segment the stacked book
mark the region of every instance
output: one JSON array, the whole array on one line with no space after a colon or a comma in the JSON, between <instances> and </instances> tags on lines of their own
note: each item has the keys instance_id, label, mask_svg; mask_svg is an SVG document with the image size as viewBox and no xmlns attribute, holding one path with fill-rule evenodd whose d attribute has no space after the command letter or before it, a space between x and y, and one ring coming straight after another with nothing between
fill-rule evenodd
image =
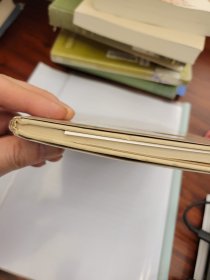
<instances>
[{"instance_id":1,"label":"stacked book","mask_svg":"<svg viewBox=\"0 0 210 280\"><path fill-rule=\"evenodd\" d=\"M49 22L52 26L62 28L51 50L51 57L52 61L66 65L79 70L158 95L171 99L185 94L188 84L192 78L192 66L204 47L205 39L210 33L210 19L209 15L210 5L207 0L199 1L199 6L194 6L181 1L177 5L175 1L148 0L132 0L128 2L121 0L98 0L74 0L70 1L60 0L54 0L49 6Z\"/></svg>"},{"instance_id":2,"label":"stacked book","mask_svg":"<svg viewBox=\"0 0 210 280\"><path fill-rule=\"evenodd\" d=\"M23 3L14 3L14 1L12 0L1 0L0 3L0 37L5 33L8 28L13 22L17 17L21 11L23 9L24 5Z\"/></svg>"}]
</instances>

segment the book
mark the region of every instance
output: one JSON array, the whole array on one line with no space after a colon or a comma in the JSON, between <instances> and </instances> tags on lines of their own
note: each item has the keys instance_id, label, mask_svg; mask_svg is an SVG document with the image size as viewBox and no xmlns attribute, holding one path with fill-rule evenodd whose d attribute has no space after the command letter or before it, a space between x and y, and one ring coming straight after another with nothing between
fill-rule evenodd
<instances>
[{"instance_id":1,"label":"book","mask_svg":"<svg viewBox=\"0 0 210 280\"><path fill-rule=\"evenodd\" d=\"M81 2L81 0L66 1L64 0L54 0L48 7L48 12L49 24L55 27L60 27L64 29L72 31L72 30L77 29L74 25L73 22L73 13L75 9Z\"/></svg>"},{"instance_id":2,"label":"book","mask_svg":"<svg viewBox=\"0 0 210 280\"><path fill-rule=\"evenodd\" d=\"M149 163L172 167L186 169L184 170L210 173L210 140L197 136L180 137L176 135L166 134L155 132L142 131L138 129L134 130L129 130L110 127L94 126L69 122L59 121L34 117L19 116L13 118L10 123L10 129L13 134L28 140L55 146L89 152L96 154L109 156L122 159L134 160Z\"/></svg>"},{"instance_id":3,"label":"book","mask_svg":"<svg viewBox=\"0 0 210 280\"><path fill-rule=\"evenodd\" d=\"M199 244L198 249L196 261L193 279L200 280L204 279L205 272L207 264L209 251L209 244L206 242L202 240L199 240ZM203 218L202 229L210 233L210 205L206 203ZM210 195L207 195L206 200L206 201L210 202Z\"/></svg>"},{"instance_id":4,"label":"book","mask_svg":"<svg viewBox=\"0 0 210 280\"><path fill-rule=\"evenodd\" d=\"M185 85L174 86L157 83L136 78L129 77L122 75L100 71L98 71L86 68L74 67L71 64L71 68L99 77L100 77L107 80L119 83L123 85L129 86L148 93L172 100L179 96L184 96L187 90L187 86ZM56 63L65 65L69 66L69 62L62 58L57 56L53 56L52 61Z\"/></svg>"},{"instance_id":5,"label":"book","mask_svg":"<svg viewBox=\"0 0 210 280\"><path fill-rule=\"evenodd\" d=\"M115 159L79 152L68 150L61 161L47 164L42 168L29 167L8 174L0 178L0 185L5 187L0 189L0 221L1 225L0 238L0 268L34 279L75 279L99 280L112 279L132 280L138 279L141 274L142 279L152 278L162 280L167 280L172 249L181 181L181 170L168 168L135 162ZM72 106L76 112L73 121L91 124L95 120L99 123L111 123L117 126L123 124L131 128L137 127L138 123L144 124L147 129L153 128L170 133L178 133L185 134L187 130L190 110L190 104L178 102L169 102L140 94L105 83L61 72L40 63L31 76L29 82L54 93L62 100Z\"/></svg>"},{"instance_id":6,"label":"book","mask_svg":"<svg viewBox=\"0 0 210 280\"><path fill-rule=\"evenodd\" d=\"M121 17L139 21L177 30L184 31L188 33L192 33L199 34L205 36L210 36L210 4L208 0L198 1L179 1L143 0L140 1L136 0L132 0L128 2L121 0L112 1L110 0L93 0L92 2L95 9L104 12L113 14Z\"/></svg>"},{"instance_id":7,"label":"book","mask_svg":"<svg viewBox=\"0 0 210 280\"><path fill-rule=\"evenodd\" d=\"M138 48L177 60L186 63L193 64L196 60L198 56L203 50L205 41L205 36L195 34L162 27L128 19L123 18L96 10L93 6L91 0L83 0L75 10L74 14L73 23L82 28L105 37L110 38L123 43L128 44L137 49Z\"/></svg>"},{"instance_id":8,"label":"book","mask_svg":"<svg viewBox=\"0 0 210 280\"><path fill-rule=\"evenodd\" d=\"M49 5L48 10L49 24L56 28L58 27L81 35L93 40L97 41L115 48L145 59L163 66L170 69L177 71L182 71L184 66L181 62L162 56L140 49L136 49L131 46L106 37L104 37L79 27L73 24L73 16L75 8L81 3L81 0L69 1L59 0L55 0Z\"/></svg>"},{"instance_id":9,"label":"book","mask_svg":"<svg viewBox=\"0 0 210 280\"><path fill-rule=\"evenodd\" d=\"M14 21L23 9L24 5L23 3L19 3L15 4L12 0L1 0L0 3L0 37L5 33L8 28Z\"/></svg>"},{"instance_id":10,"label":"book","mask_svg":"<svg viewBox=\"0 0 210 280\"><path fill-rule=\"evenodd\" d=\"M148 61L109 47L105 45L74 33L69 32L65 30L61 30L56 39L51 49L50 54L52 61L65 61L68 65L82 68L86 68L116 74L128 77L138 78L159 83L178 86L179 85L186 84L190 82L192 78L192 65L187 65L184 67L182 72L178 72L170 70Z\"/></svg>"}]
</instances>

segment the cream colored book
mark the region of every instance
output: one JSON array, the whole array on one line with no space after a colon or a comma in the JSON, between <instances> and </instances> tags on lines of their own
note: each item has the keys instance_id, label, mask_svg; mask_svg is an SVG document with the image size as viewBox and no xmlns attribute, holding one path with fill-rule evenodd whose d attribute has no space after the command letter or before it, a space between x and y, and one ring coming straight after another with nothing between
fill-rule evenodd
<instances>
[{"instance_id":1,"label":"cream colored book","mask_svg":"<svg viewBox=\"0 0 210 280\"><path fill-rule=\"evenodd\" d=\"M210 173L210 141L202 137L190 136L185 138L174 135L164 134L153 132L146 132L135 130L121 130L113 128L107 128L52 120L33 117L25 117L19 116L13 118L10 124L10 130L16 135L26 139L46 144L104 155L125 159L133 160L162 165L180 168L187 170Z\"/></svg>"},{"instance_id":2,"label":"cream colored book","mask_svg":"<svg viewBox=\"0 0 210 280\"><path fill-rule=\"evenodd\" d=\"M176 1L172 0L132 0L128 1L122 0L92 0L94 7L98 10L109 13L114 14L118 16L153 24L191 33L198 34L206 36L210 36L210 2L207 0L197 0L199 1L191 0Z\"/></svg>"},{"instance_id":3,"label":"cream colored book","mask_svg":"<svg viewBox=\"0 0 210 280\"><path fill-rule=\"evenodd\" d=\"M73 23L78 26L92 32L126 44L132 45L134 48L139 49L138 48L177 60L186 63L193 64L204 47L205 37L203 36L158 26L116 16L111 14L96 10L92 4L92 0L83 0L81 4L76 9L74 13Z\"/></svg>"}]
</instances>

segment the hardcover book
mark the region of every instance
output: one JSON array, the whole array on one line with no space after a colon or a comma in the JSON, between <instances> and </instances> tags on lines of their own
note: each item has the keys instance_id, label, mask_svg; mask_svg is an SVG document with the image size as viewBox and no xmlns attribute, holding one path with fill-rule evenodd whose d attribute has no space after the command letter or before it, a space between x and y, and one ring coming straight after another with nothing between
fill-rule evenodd
<instances>
[{"instance_id":1,"label":"hardcover book","mask_svg":"<svg viewBox=\"0 0 210 280\"><path fill-rule=\"evenodd\" d=\"M51 57L53 61L64 61L70 66L85 68L116 74L129 77L138 78L159 83L178 86L185 83L189 83L192 78L192 65L186 65L181 72L178 72L164 68L147 60L141 59L105 45L83 37L65 30L61 30L54 43L51 49Z\"/></svg>"},{"instance_id":2,"label":"hardcover book","mask_svg":"<svg viewBox=\"0 0 210 280\"><path fill-rule=\"evenodd\" d=\"M108 13L114 14L120 17L123 17L156 25L174 29L182 31L189 33L198 34L205 36L210 36L210 2L207 0L193 1L195 0L183 0L179 1L169 0L132 0L128 2L123 0L118 0L114 1L108 0L93 0L92 2L94 7L98 10Z\"/></svg>"},{"instance_id":3,"label":"hardcover book","mask_svg":"<svg viewBox=\"0 0 210 280\"><path fill-rule=\"evenodd\" d=\"M158 83L137 78L128 77L124 75L115 74L97 70L89 69L90 68L73 67L71 64L71 68L73 68L82 72L87 73L92 75L90 76L100 77L106 80L116 82L120 84L132 87L142 91L168 99L174 99L179 96L184 96L187 90L187 86L186 85L174 86L163 84ZM65 65L70 66L67 60L66 60L61 57L57 56L53 56L52 59L55 63L61 64Z\"/></svg>"},{"instance_id":4,"label":"hardcover book","mask_svg":"<svg viewBox=\"0 0 210 280\"><path fill-rule=\"evenodd\" d=\"M65 122L39 118L33 117L23 117L19 116L13 118L10 124L10 130L16 135L32 141L38 142L55 146L74 149L117 158L134 160L149 163L181 168L192 171L205 172L210 173L210 140L192 135L187 137L180 137L176 135L164 134L153 132L146 132L138 130L123 130L107 127L94 126Z\"/></svg>"},{"instance_id":5,"label":"hardcover book","mask_svg":"<svg viewBox=\"0 0 210 280\"><path fill-rule=\"evenodd\" d=\"M203 50L205 41L205 36L195 34L150 24L121 17L116 16L112 14L103 12L95 9L91 0L83 0L75 10L74 14L73 23L82 28L105 37L130 45L137 49L139 48L151 52L156 53L159 55L164 56L186 63L193 64L196 60L198 56Z\"/></svg>"}]
</instances>

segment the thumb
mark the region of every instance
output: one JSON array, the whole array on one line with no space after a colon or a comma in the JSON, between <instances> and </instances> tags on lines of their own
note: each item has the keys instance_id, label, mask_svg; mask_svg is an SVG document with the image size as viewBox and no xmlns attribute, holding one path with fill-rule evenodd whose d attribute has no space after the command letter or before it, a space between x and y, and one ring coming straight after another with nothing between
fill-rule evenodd
<instances>
[{"instance_id":1,"label":"thumb","mask_svg":"<svg viewBox=\"0 0 210 280\"><path fill-rule=\"evenodd\" d=\"M0 155L0 176L5 174L13 170L21 168L30 165L37 165L42 162L46 160L50 160L55 158L61 156L63 152L63 149L53 147L32 142L13 136L5 136L0 139L1 152Z\"/></svg>"}]
</instances>

